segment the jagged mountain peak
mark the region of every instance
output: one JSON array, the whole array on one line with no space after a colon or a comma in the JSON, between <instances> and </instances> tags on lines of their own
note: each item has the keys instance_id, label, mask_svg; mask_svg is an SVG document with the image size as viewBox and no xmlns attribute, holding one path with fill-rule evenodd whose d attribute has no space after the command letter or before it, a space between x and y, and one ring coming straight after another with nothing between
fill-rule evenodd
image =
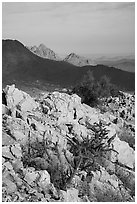
<instances>
[{"instance_id":1,"label":"jagged mountain peak","mask_svg":"<svg viewBox=\"0 0 137 204\"><path fill-rule=\"evenodd\" d=\"M41 43L38 48L45 50L49 49L50 50L52 49L47 48L45 44Z\"/></svg>"},{"instance_id":2,"label":"jagged mountain peak","mask_svg":"<svg viewBox=\"0 0 137 204\"><path fill-rule=\"evenodd\" d=\"M63 60L74 65L82 67L81 66L91 65L95 65L94 61L90 60L92 59L87 59L84 57L78 55L74 53L69 53L71 54L67 55L65 59Z\"/></svg>"},{"instance_id":3,"label":"jagged mountain peak","mask_svg":"<svg viewBox=\"0 0 137 204\"><path fill-rule=\"evenodd\" d=\"M38 46L34 46L28 47L29 50L35 54L43 58L54 60L58 61L61 60L57 54L52 50L42 43L37 47Z\"/></svg>"},{"instance_id":4,"label":"jagged mountain peak","mask_svg":"<svg viewBox=\"0 0 137 204\"><path fill-rule=\"evenodd\" d=\"M79 58L81 57L79 56L78 55L74 53L70 53L66 58L74 57Z\"/></svg>"}]
</instances>

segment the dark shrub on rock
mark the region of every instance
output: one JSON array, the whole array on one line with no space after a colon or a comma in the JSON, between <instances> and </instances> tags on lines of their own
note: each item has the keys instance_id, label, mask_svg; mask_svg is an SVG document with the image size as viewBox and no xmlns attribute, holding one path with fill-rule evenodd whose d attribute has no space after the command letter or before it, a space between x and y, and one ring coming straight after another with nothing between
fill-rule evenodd
<instances>
[{"instance_id":1,"label":"dark shrub on rock","mask_svg":"<svg viewBox=\"0 0 137 204\"><path fill-rule=\"evenodd\" d=\"M119 92L118 88L115 85L111 84L110 79L106 76L105 75L101 77L99 81L95 81L94 77L91 71L88 71L86 75L84 77L82 82L75 87L73 88L72 93L76 93L77 94L82 98L82 102L88 104L86 105L91 105L89 106L94 107L101 103L101 99L105 97L114 96L112 97L118 96Z\"/></svg>"}]
</instances>

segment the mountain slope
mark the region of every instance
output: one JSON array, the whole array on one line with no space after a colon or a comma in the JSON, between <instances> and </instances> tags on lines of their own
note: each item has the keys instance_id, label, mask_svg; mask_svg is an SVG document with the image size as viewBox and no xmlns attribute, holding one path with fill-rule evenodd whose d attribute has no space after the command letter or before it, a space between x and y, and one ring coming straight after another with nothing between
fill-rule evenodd
<instances>
[{"instance_id":1,"label":"mountain slope","mask_svg":"<svg viewBox=\"0 0 137 204\"><path fill-rule=\"evenodd\" d=\"M127 72L113 68L108 67L103 65L91 66L78 67L63 61L55 61L47 59L42 58L34 54L26 48L23 44L16 40L2 40L2 72L3 82L9 81L15 79L20 82L21 80L28 81L42 80L45 82L49 82L63 86L70 86L74 85L82 80L83 76L87 73L88 69L92 71L95 78L98 79L103 75L108 76L111 80L111 82L126 90L133 91L135 87L135 74L133 73Z\"/></svg>"}]
</instances>

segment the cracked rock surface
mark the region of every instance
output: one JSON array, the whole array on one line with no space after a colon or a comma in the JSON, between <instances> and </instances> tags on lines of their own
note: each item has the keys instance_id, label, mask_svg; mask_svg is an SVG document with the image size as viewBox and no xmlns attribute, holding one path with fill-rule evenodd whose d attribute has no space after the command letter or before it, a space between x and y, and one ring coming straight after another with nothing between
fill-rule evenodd
<instances>
[{"instance_id":1,"label":"cracked rock surface","mask_svg":"<svg viewBox=\"0 0 137 204\"><path fill-rule=\"evenodd\" d=\"M64 93L55 92L44 95L36 100L23 91L19 90L14 85L3 88L2 121L2 201L5 202L130 202L135 202L135 127L134 123L135 115L135 97L129 94L122 93L122 95L116 98L107 98L104 106L106 110L105 112L99 109L93 108L81 103L81 98L75 94L71 95Z\"/></svg>"}]
</instances>

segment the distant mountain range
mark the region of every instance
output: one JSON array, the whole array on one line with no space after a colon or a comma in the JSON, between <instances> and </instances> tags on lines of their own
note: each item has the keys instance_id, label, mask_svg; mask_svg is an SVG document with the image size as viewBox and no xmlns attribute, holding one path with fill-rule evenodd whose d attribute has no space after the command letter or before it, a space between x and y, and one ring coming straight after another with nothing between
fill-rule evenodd
<instances>
[{"instance_id":1,"label":"distant mountain range","mask_svg":"<svg viewBox=\"0 0 137 204\"><path fill-rule=\"evenodd\" d=\"M87 59L84 57L78 55L74 53L72 53L68 55L63 59L62 59L52 50L48 48L43 44L41 44L37 47L38 46L33 46L27 47L29 50L38 56L42 57L43 58L59 61L64 61L80 67L82 66L91 65L95 65L95 64L91 59Z\"/></svg>"},{"instance_id":2,"label":"distant mountain range","mask_svg":"<svg viewBox=\"0 0 137 204\"><path fill-rule=\"evenodd\" d=\"M79 67L67 62L67 60L61 61L53 60L41 57L38 56L28 49L23 44L16 40L2 40L2 72L3 82L15 80L19 82L22 80L25 81L33 81L40 80L44 82L48 82L61 85L62 86L72 86L80 82L83 78L83 77L89 70L92 71L94 76L96 80L99 80L101 76L105 75L109 77L112 83L116 84L118 86L123 90L134 91L135 87L135 74L117 69L113 67L110 67L102 65L91 66L91 65ZM43 47L45 46L40 46L40 48Z\"/></svg>"},{"instance_id":3,"label":"distant mountain range","mask_svg":"<svg viewBox=\"0 0 137 204\"><path fill-rule=\"evenodd\" d=\"M47 48L44 44L40 44L37 48L37 46L33 46L27 47L30 51L39 56L43 58L59 61L64 61L72 64L76 66L82 67L83 66L91 65L96 66L94 65L101 64L106 65L108 66L117 68L122 70L131 72L135 72L135 59L133 58L125 57L127 58L121 57L112 57L114 58L107 57L109 58L103 57L93 59L93 57L89 58L84 57L76 54L75 53L71 53L69 54L64 58L59 57L59 55L54 52L54 51L49 48Z\"/></svg>"},{"instance_id":4,"label":"distant mountain range","mask_svg":"<svg viewBox=\"0 0 137 204\"><path fill-rule=\"evenodd\" d=\"M121 59L117 58L110 58L106 59L100 58L99 60L99 58L95 60L97 64L103 64L108 66L112 66L119 69L126 71L133 72L135 72L135 60L134 58L130 58L126 57L128 58L119 58Z\"/></svg>"}]
</instances>

